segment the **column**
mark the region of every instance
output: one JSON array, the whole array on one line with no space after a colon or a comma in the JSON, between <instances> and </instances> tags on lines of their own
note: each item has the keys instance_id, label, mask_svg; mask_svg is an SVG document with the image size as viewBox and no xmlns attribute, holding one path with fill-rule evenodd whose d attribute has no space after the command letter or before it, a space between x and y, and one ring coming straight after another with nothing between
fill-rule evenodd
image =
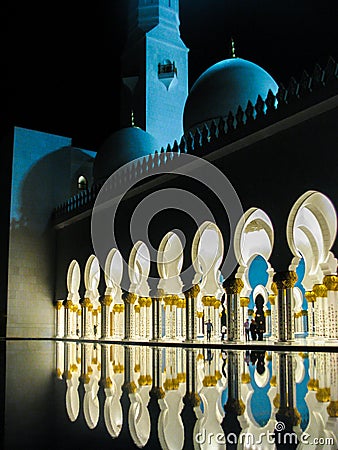
<instances>
[{"instance_id":1,"label":"column","mask_svg":"<svg viewBox=\"0 0 338 450\"><path fill-rule=\"evenodd\" d=\"M327 407L327 411L329 415L329 417L334 418L338 418L338 353L330 353L329 358L330 356L330 375L331 379L330 384L330 402Z\"/></svg>"},{"instance_id":2,"label":"column","mask_svg":"<svg viewBox=\"0 0 338 450\"><path fill-rule=\"evenodd\" d=\"M85 297L84 299L80 301L81 307L81 338L86 338L91 337L91 329L89 317L89 310L90 306L92 309L92 305L91 302L89 298Z\"/></svg>"},{"instance_id":3,"label":"column","mask_svg":"<svg viewBox=\"0 0 338 450\"><path fill-rule=\"evenodd\" d=\"M338 339L338 275L326 275L323 280L323 283L327 290L328 310L328 320L329 338L334 340Z\"/></svg>"},{"instance_id":4,"label":"column","mask_svg":"<svg viewBox=\"0 0 338 450\"><path fill-rule=\"evenodd\" d=\"M151 339L152 335L152 327L151 316L152 304L152 300L149 296L146 300L146 306L145 304L146 309L145 324L145 337L147 340Z\"/></svg>"},{"instance_id":5,"label":"column","mask_svg":"<svg viewBox=\"0 0 338 450\"><path fill-rule=\"evenodd\" d=\"M101 323L101 339L106 340L104 339L109 339L110 335L110 306L113 300L111 295L104 295L103 298L100 298L100 302L102 310L101 314L102 318Z\"/></svg>"},{"instance_id":6,"label":"column","mask_svg":"<svg viewBox=\"0 0 338 450\"><path fill-rule=\"evenodd\" d=\"M223 286L225 290L226 294L227 323L227 340L232 341L236 341L241 339L240 328L242 324L239 323L240 315L240 293L244 286L243 281L239 278L227 279L229 280L224 281Z\"/></svg>"},{"instance_id":7,"label":"column","mask_svg":"<svg viewBox=\"0 0 338 450\"><path fill-rule=\"evenodd\" d=\"M196 309L195 300L200 291L199 285L194 285L193 287L184 293L186 300L186 341L192 341L196 339L196 321L195 313Z\"/></svg>"},{"instance_id":8,"label":"column","mask_svg":"<svg viewBox=\"0 0 338 450\"><path fill-rule=\"evenodd\" d=\"M71 300L68 299L63 303L64 307L65 316L64 323L64 337L66 338L70 338L71 336L71 324L73 304Z\"/></svg>"},{"instance_id":9,"label":"column","mask_svg":"<svg viewBox=\"0 0 338 450\"><path fill-rule=\"evenodd\" d=\"M220 327L221 321L220 313L219 309L221 304L220 300L219 300L215 298L213 304L213 313L214 319L212 320L214 325L213 333L217 340L218 339L220 338L221 330L221 325Z\"/></svg>"},{"instance_id":10,"label":"column","mask_svg":"<svg viewBox=\"0 0 338 450\"><path fill-rule=\"evenodd\" d=\"M250 302L250 298L248 297L240 297L240 308L241 306L240 312L240 316L239 321L241 326L240 330L240 334L241 338L240 339L245 341L245 332L243 324L248 317L248 306Z\"/></svg>"},{"instance_id":11,"label":"column","mask_svg":"<svg viewBox=\"0 0 338 450\"><path fill-rule=\"evenodd\" d=\"M308 337L314 337L316 333L315 332L315 327L314 312L315 312L314 308L314 304L316 301L316 294L312 291L306 291L305 293L305 297L307 301L308 305Z\"/></svg>"},{"instance_id":12,"label":"column","mask_svg":"<svg viewBox=\"0 0 338 450\"><path fill-rule=\"evenodd\" d=\"M278 291L277 302L278 335L278 340L281 342L290 342L294 340L294 309L293 288L297 280L297 274L292 271L278 272L274 276L274 280L276 283Z\"/></svg>"},{"instance_id":13,"label":"column","mask_svg":"<svg viewBox=\"0 0 338 450\"><path fill-rule=\"evenodd\" d=\"M327 287L323 284L315 284L312 290L316 296L316 299L318 307L318 327L319 335L323 338L329 338L328 310Z\"/></svg>"},{"instance_id":14,"label":"column","mask_svg":"<svg viewBox=\"0 0 338 450\"><path fill-rule=\"evenodd\" d=\"M153 299L152 297L151 319L152 317L152 340L156 341L160 339L161 334L160 331L162 327L161 328L160 317L160 305L162 298L161 299L161 294L159 291Z\"/></svg>"},{"instance_id":15,"label":"column","mask_svg":"<svg viewBox=\"0 0 338 450\"><path fill-rule=\"evenodd\" d=\"M63 330L64 327L63 326L62 321L63 313L62 309L63 303L62 301L56 301L54 305L56 313L55 314L55 334L56 338L60 337L60 338L64 335Z\"/></svg>"}]
</instances>

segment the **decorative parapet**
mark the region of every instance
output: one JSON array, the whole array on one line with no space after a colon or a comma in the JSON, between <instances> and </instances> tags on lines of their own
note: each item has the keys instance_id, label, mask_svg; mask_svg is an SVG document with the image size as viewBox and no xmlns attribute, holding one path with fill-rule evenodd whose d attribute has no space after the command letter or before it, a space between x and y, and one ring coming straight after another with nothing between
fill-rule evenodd
<instances>
[{"instance_id":1,"label":"decorative parapet","mask_svg":"<svg viewBox=\"0 0 338 450\"><path fill-rule=\"evenodd\" d=\"M168 144L165 150L162 146L161 150L140 159L133 165L129 165L114 178L114 183L109 187L114 191L124 187L127 181L137 180L143 174L156 175L157 168L167 166L169 172L179 161L180 154L187 153L204 156L222 147L235 140L280 120L332 95L337 89L338 65L331 56L324 69L317 63L311 75L304 70L298 83L292 76L286 87L281 83L275 96L270 89L265 100L259 95L254 106L250 100L244 110L240 105L235 113L230 111L226 117L220 117L217 121L213 120L208 124L202 124L200 128L196 128L193 133L189 131L181 138L179 144L176 139L172 147ZM55 208L52 214L52 219L55 226L68 219L91 209L104 182L94 184L90 189L85 189Z\"/></svg>"}]
</instances>

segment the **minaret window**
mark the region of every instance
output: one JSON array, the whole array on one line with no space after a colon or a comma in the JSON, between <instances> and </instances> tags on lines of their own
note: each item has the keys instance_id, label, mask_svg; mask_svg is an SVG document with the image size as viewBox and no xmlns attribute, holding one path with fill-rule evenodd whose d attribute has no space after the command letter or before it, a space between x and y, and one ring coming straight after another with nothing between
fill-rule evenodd
<instances>
[{"instance_id":1,"label":"minaret window","mask_svg":"<svg viewBox=\"0 0 338 450\"><path fill-rule=\"evenodd\" d=\"M87 185L88 185L86 177L85 178L82 174L81 176L79 176L77 184L78 188L78 190L83 190L87 189Z\"/></svg>"},{"instance_id":2,"label":"minaret window","mask_svg":"<svg viewBox=\"0 0 338 450\"><path fill-rule=\"evenodd\" d=\"M175 75L177 76L177 69L175 65L175 61L171 62L170 60L164 60L164 62L158 64L158 74L159 78L163 78L172 77Z\"/></svg>"}]
</instances>

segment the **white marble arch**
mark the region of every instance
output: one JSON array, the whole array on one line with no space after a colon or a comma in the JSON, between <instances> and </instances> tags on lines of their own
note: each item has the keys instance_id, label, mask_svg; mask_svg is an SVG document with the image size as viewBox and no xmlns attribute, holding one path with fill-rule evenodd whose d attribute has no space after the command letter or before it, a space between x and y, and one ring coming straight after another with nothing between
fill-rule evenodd
<instances>
[{"instance_id":1,"label":"white marble arch","mask_svg":"<svg viewBox=\"0 0 338 450\"><path fill-rule=\"evenodd\" d=\"M181 414L184 405L182 400L184 393L180 388L177 390L171 390L166 392L166 396L162 399L158 399L158 403L160 408L160 412L158 420L158 436L162 450L179 450L183 449L184 443L185 432Z\"/></svg>"},{"instance_id":2,"label":"white marble arch","mask_svg":"<svg viewBox=\"0 0 338 450\"><path fill-rule=\"evenodd\" d=\"M85 293L85 297L90 299L92 303L94 302L96 307L98 300L99 296L98 287L100 280L100 265L98 260L95 255L90 255L86 263L84 273L84 282L86 291Z\"/></svg>"},{"instance_id":3,"label":"white marble arch","mask_svg":"<svg viewBox=\"0 0 338 450\"><path fill-rule=\"evenodd\" d=\"M320 192L311 190L306 192L296 201L289 214L288 218L286 231L288 244L294 257L290 265L289 270L295 271L302 257L305 259L305 273L302 283L306 290L311 290L314 284L321 283L324 275L336 274L337 262L330 250L334 243L337 232L337 217L335 208L330 199Z\"/></svg>"},{"instance_id":4,"label":"white marble arch","mask_svg":"<svg viewBox=\"0 0 338 450\"><path fill-rule=\"evenodd\" d=\"M130 287L129 291L141 297L147 297L149 294L149 286L147 282L150 270L150 254L148 248L145 243L141 241L137 241L134 245L130 253L128 264L128 270L130 282Z\"/></svg>"},{"instance_id":5,"label":"white marble arch","mask_svg":"<svg viewBox=\"0 0 338 450\"><path fill-rule=\"evenodd\" d=\"M244 284L241 296L248 297L252 290L248 277L250 265L253 260L259 255L263 257L267 263L268 267L267 271L269 276L267 286L271 285L273 274L273 270L270 265L269 261L274 245L274 231L272 223L269 217L264 211L256 207L252 207L243 214L236 227L234 238L234 247L235 255L239 265L237 274L242 280ZM264 298L266 297L262 294Z\"/></svg>"},{"instance_id":6,"label":"white marble arch","mask_svg":"<svg viewBox=\"0 0 338 450\"><path fill-rule=\"evenodd\" d=\"M218 296L222 294L222 288L220 282L220 273L219 269L224 255L224 246L223 237L220 230L215 223L206 220L198 229L194 237L191 250L192 262L196 273L195 275L194 284L199 283L202 295L207 295Z\"/></svg>"},{"instance_id":7,"label":"white marble arch","mask_svg":"<svg viewBox=\"0 0 338 450\"><path fill-rule=\"evenodd\" d=\"M79 379L78 374L70 372L71 376L70 378L67 377L66 383L67 387L66 394L66 409L69 419L73 422L76 420L79 414L80 407L80 403L78 390L79 384Z\"/></svg>"},{"instance_id":8,"label":"white marble arch","mask_svg":"<svg viewBox=\"0 0 338 450\"><path fill-rule=\"evenodd\" d=\"M166 294L181 294L182 292L183 284L180 275L183 264L183 245L178 235L171 231L164 236L161 242L158 250L157 267L160 278L159 285L158 284L159 289L163 289Z\"/></svg>"},{"instance_id":9,"label":"white marble arch","mask_svg":"<svg viewBox=\"0 0 338 450\"><path fill-rule=\"evenodd\" d=\"M68 267L67 274L67 288L68 292L67 297L67 302L71 301L73 305L79 308L79 298L80 300L79 290L81 278L81 273L79 264L76 260L72 260ZM63 330L65 337L75 337L76 333L77 323L77 313L68 307L65 311L64 324ZM59 316L57 320L61 323L61 317ZM58 330L61 328L61 324L58 324ZM59 335L60 331L58 331Z\"/></svg>"},{"instance_id":10,"label":"white marble arch","mask_svg":"<svg viewBox=\"0 0 338 450\"><path fill-rule=\"evenodd\" d=\"M99 420L99 416L100 412L98 396L99 386L98 381L99 383L99 379L98 374L93 372L90 378L89 383L84 383L85 393L83 403L83 409L85 421L87 425L90 429L94 429L96 427Z\"/></svg>"}]
</instances>

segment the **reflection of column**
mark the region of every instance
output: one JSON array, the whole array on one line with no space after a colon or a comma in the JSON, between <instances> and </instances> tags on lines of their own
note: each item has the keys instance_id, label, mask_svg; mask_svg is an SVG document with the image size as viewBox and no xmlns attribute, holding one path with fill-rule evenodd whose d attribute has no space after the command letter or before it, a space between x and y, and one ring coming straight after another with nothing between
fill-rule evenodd
<instances>
[{"instance_id":1,"label":"reflection of column","mask_svg":"<svg viewBox=\"0 0 338 450\"><path fill-rule=\"evenodd\" d=\"M268 298L271 306L271 328L272 336L274 339L278 339L278 320L276 308L276 299L278 292L277 286L275 282L271 282L271 289L272 293L270 294Z\"/></svg>"},{"instance_id":2,"label":"reflection of column","mask_svg":"<svg viewBox=\"0 0 338 450\"><path fill-rule=\"evenodd\" d=\"M62 304L64 305L65 319L64 324L65 322L65 333L64 337L66 338L70 338L71 336L71 325L72 315L73 305L72 301L68 299Z\"/></svg>"},{"instance_id":3,"label":"reflection of column","mask_svg":"<svg viewBox=\"0 0 338 450\"><path fill-rule=\"evenodd\" d=\"M327 322L328 320L328 308L327 289L324 284L315 284L312 290L316 296L318 308L318 320L319 336L329 338L329 327Z\"/></svg>"},{"instance_id":4,"label":"reflection of column","mask_svg":"<svg viewBox=\"0 0 338 450\"><path fill-rule=\"evenodd\" d=\"M278 341L285 342L294 340L294 308L293 287L297 280L297 275L294 271L278 272L274 276L274 281L276 282L278 290L277 305L278 331Z\"/></svg>"},{"instance_id":5,"label":"reflection of column","mask_svg":"<svg viewBox=\"0 0 338 450\"><path fill-rule=\"evenodd\" d=\"M241 336L239 318L240 320L240 293L244 286L243 281L239 278L235 278L224 281L223 286L226 292L227 318L227 340L232 341L240 340Z\"/></svg>"},{"instance_id":6,"label":"reflection of column","mask_svg":"<svg viewBox=\"0 0 338 450\"><path fill-rule=\"evenodd\" d=\"M328 320L329 338L334 339L338 339L338 276L334 275L328 275L323 278L323 283L327 289L328 311Z\"/></svg>"},{"instance_id":7,"label":"reflection of column","mask_svg":"<svg viewBox=\"0 0 338 450\"><path fill-rule=\"evenodd\" d=\"M101 339L108 339L110 336L110 306L112 302L112 297L109 295L104 295L100 300L102 310L101 313L102 320L101 323Z\"/></svg>"},{"instance_id":8,"label":"reflection of column","mask_svg":"<svg viewBox=\"0 0 338 450\"><path fill-rule=\"evenodd\" d=\"M56 301L54 306L55 308L56 313L55 314L55 335L58 339L58 337L62 337L64 333L63 332L62 320L63 314L64 314L62 310L63 302L61 301Z\"/></svg>"},{"instance_id":9,"label":"reflection of column","mask_svg":"<svg viewBox=\"0 0 338 450\"><path fill-rule=\"evenodd\" d=\"M305 293L305 297L308 303L308 336L311 337L315 336L315 330L314 311L314 304L316 301L316 296L314 292L312 291L306 291Z\"/></svg>"},{"instance_id":10,"label":"reflection of column","mask_svg":"<svg viewBox=\"0 0 338 450\"><path fill-rule=\"evenodd\" d=\"M330 417L338 418L338 353L330 353L329 357L330 359L330 402L327 407L327 411Z\"/></svg>"},{"instance_id":11,"label":"reflection of column","mask_svg":"<svg viewBox=\"0 0 338 450\"><path fill-rule=\"evenodd\" d=\"M195 340L196 336L196 331L195 324L196 320L195 315L195 299L198 294L200 289L198 285L195 285L189 290L184 293L186 300L186 341L190 341Z\"/></svg>"},{"instance_id":12,"label":"reflection of column","mask_svg":"<svg viewBox=\"0 0 338 450\"><path fill-rule=\"evenodd\" d=\"M228 378L228 398L227 402L224 407L225 411L228 413L233 413L236 415L242 415L245 410L245 406L242 400L241 395L241 380L239 379L240 369L240 359L239 352L235 351L229 351L228 354L227 372Z\"/></svg>"}]
</instances>

